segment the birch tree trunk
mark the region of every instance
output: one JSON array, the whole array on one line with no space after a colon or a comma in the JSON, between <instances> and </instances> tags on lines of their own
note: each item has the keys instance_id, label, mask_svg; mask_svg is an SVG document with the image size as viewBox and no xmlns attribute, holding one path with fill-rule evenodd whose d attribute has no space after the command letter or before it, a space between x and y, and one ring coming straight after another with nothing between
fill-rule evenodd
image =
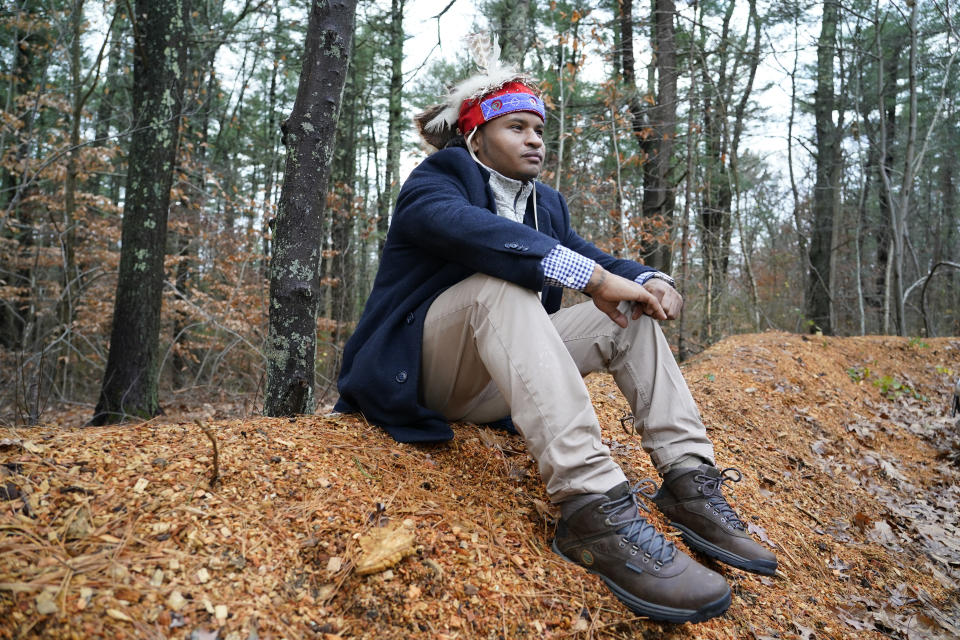
<instances>
[{"instance_id":1,"label":"birch tree trunk","mask_svg":"<svg viewBox=\"0 0 960 640\"><path fill-rule=\"evenodd\" d=\"M378 239L378 254L382 252L389 223L389 212L393 205L398 189L399 166L403 127L402 112L402 93L403 83L402 72L404 31L402 20L405 0L392 0L391 9L391 20L389 30L389 50L391 69L391 75L388 105L388 126L385 177L385 185L378 203L377 235Z\"/></svg>"},{"instance_id":2,"label":"birch tree trunk","mask_svg":"<svg viewBox=\"0 0 960 640\"><path fill-rule=\"evenodd\" d=\"M287 154L286 166L278 207L271 265L269 332L267 347L267 378L264 413L270 416L283 416L310 413L314 410L314 393L317 309L320 291L320 265L323 237L325 200L334 150L333 146L351 48L356 0L312 0L302 67L297 96L291 116L282 126Z\"/></svg>"}]
</instances>

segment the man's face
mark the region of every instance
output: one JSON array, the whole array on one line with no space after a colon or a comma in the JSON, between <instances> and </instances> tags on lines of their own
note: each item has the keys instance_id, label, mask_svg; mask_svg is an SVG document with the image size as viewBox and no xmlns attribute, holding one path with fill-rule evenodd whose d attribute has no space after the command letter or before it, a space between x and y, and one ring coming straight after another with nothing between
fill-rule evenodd
<instances>
[{"instance_id":1,"label":"man's face","mask_svg":"<svg viewBox=\"0 0 960 640\"><path fill-rule=\"evenodd\" d=\"M471 141L476 156L482 163L507 177L517 180L526 181L536 178L541 171L544 157L543 132L543 122L536 114L522 111L508 114L497 118L481 126Z\"/></svg>"}]
</instances>

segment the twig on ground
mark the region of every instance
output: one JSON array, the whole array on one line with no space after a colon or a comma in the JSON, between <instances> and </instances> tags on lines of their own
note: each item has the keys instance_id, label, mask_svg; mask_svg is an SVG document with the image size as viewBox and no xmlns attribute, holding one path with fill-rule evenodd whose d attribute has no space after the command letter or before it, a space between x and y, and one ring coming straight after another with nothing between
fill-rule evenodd
<instances>
[{"instance_id":1,"label":"twig on ground","mask_svg":"<svg viewBox=\"0 0 960 640\"><path fill-rule=\"evenodd\" d=\"M207 436L211 441L213 448L213 473L210 482L210 487L213 488L219 480L219 456L216 438L208 426L201 419L196 419L195 422Z\"/></svg>"},{"instance_id":2,"label":"twig on ground","mask_svg":"<svg viewBox=\"0 0 960 640\"><path fill-rule=\"evenodd\" d=\"M818 517L808 510L799 504L799 502L795 501L794 504L797 509L814 520L816 523L822 527L824 526Z\"/></svg>"}]
</instances>

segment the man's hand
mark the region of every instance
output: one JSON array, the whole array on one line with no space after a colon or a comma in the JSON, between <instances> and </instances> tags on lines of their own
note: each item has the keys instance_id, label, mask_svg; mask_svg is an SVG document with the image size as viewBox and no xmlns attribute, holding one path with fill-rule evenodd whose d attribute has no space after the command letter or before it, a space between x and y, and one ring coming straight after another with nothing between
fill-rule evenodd
<instances>
[{"instance_id":1,"label":"man's hand","mask_svg":"<svg viewBox=\"0 0 960 640\"><path fill-rule=\"evenodd\" d=\"M658 278L650 278L643 286L657 298L666 314L667 319L676 319L679 315L683 307L683 300L681 295L669 284L665 281Z\"/></svg>"},{"instance_id":2,"label":"man's hand","mask_svg":"<svg viewBox=\"0 0 960 640\"><path fill-rule=\"evenodd\" d=\"M633 303L632 319L637 320L643 313L655 319L664 320L668 317L656 295L652 293L637 283L606 271L597 264L584 291L590 295L595 305L621 327L626 328L628 324L628 319L618 308L619 302L626 301Z\"/></svg>"}]
</instances>

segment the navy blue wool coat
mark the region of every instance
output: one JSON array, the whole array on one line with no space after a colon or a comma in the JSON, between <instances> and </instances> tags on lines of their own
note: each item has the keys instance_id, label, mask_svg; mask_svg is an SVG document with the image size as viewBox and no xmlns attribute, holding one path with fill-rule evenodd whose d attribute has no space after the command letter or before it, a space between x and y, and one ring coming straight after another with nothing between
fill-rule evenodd
<instances>
[{"instance_id":1,"label":"navy blue wool coat","mask_svg":"<svg viewBox=\"0 0 960 640\"><path fill-rule=\"evenodd\" d=\"M539 182L536 186L539 231L534 229L532 197L529 201L523 225L496 214L495 200L488 183L490 173L475 162L465 148L455 147L433 153L412 172L400 191L373 288L356 329L345 346L339 384L340 398L335 409L344 412L358 411L402 442L444 441L454 436L444 416L422 405L419 390L424 318L430 305L442 292L478 271L538 291L545 288L541 259L559 243L594 260L613 273L632 279L651 268L629 260L615 259L580 237L571 228L566 202L558 192ZM547 314L559 310L562 288L548 286L542 298Z\"/></svg>"}]
</instances>

